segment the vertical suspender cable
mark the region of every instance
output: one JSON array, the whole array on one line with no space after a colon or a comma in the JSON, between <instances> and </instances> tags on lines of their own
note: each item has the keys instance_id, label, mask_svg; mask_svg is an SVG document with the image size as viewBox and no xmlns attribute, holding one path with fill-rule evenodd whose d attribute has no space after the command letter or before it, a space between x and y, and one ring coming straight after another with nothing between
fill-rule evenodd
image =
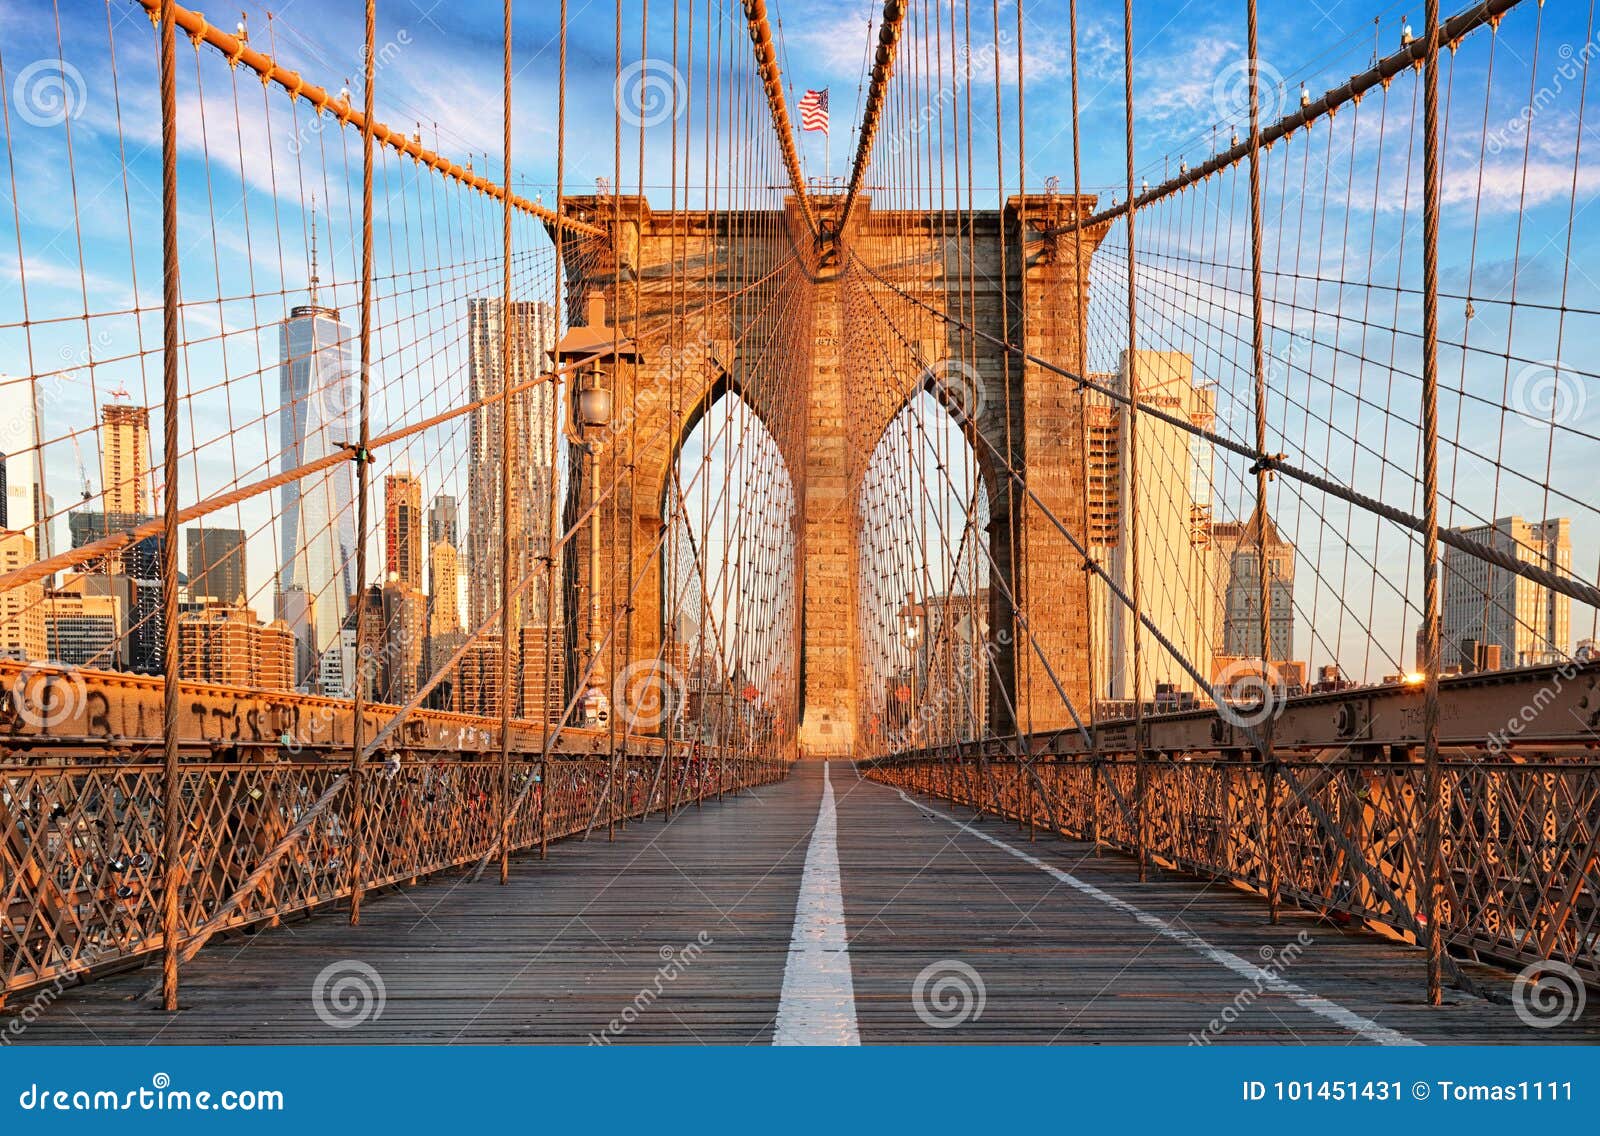
<instances>
[{"instance_id":1,"label":"vertical suspender cable","mask_svg":"<svg viewBox=\"0 0 1600 1136\"><path fill-rule=\"evenodd\" d=\"M1254 437L1257 453L1266 453L1266 391L1262 283L1262 251L1263 237L1260 110L1257 0L1247 0L1247 23L1249 130L1249 192L1251 259L1252 351L1254 386ZM1270 473L1259 461L1255 467L1256 490L1255 529L1263 696L1271 707L1277 685L1271 652L1272 588L1267 559L1267 489ZM1265 876L1270 922L1280 921L1280 886L1278 856L1280 822L1275 804L1277 771L1273 740L1273 716L1270 712L1260 725L1259 734L1263 767L1263 807Z\"/></svg>"},{"instance_id":2,"label":"vertical suspender cable","mask_svg":"<svg viewBox=\"0 0 1600 1136\"><path fill-rule=\"evenodd\" d=\"M1086 351L1087 328L1085 267L1083 261L1083 231L1079 225L1082 189L1077 15L1076 0L1069 0L1068 12L1069 22L1070 99L1073 147L1073 231L1076 369L1080 375L1087 374ZM1086 557L1083 567L1087 605L1085 625L1086 654L1090 675L1089 717L1091 744L1091 766L1089 784L1091 841L1099 848L1099 790L1100 760L1097 707L1101 694L1097 678L1101 671L1096 652L1096 582ZM1078 389L1081 455L1080 470L1082 476L1086 538L1090 527L1091 507L1089 484L1089 407L1087 389L1080 385Z\"/></svg>"},{"instance_id":3,"label":"vertical suspender cable","mask_svg":"<svg viewBox=\"0 0 1600 1136\"><path fill-rule=\"evenodd\" d=\"M164 616L163 833L164 884L162 917L163 935L163 1006L168 1012L178 1009L178 954L181 923L179 891L183 877L178 736L177 588L178 358L179 285L176 184L177 170L175 27L172 0L164 0L161 7L159 34L159 89L162 147L163 349L163 521L162 575Z\"/></svg>"},{"instance_id":4,"label":"vertical suspender cable","mask_svg":"<svg viewBox=\"0 0 1600 1136\"><path fill-rule=\"evenodd\" d=\"M1028 256L1027 252L1028 204L1026 187L1024 29L1022 5L1018 3L1016 9L1016 26L1018 175L1018 248L1017 252L1019 309L1018 321L1025 339L1029 322ZM1031 639L1033 635L1029 622L1031 599L1027 518L1029 506L1027 465L1032 464L1025 461L1022 495L1016 505L1021 512L1020 539L1014 534L1013 586L1019 602L1016 642L1020 646L1024 634ZM1019 768L1019 791L1026 792L1027 826L1031 841L1036 837L1035 795L1032 781L1020 776L1024 768L1030 777L1037 779L1032 755L1028 754ZM1017 727L1031 736L1033 732L1033 652L1027 651L1023 659L1024 675L1018 677L1028 692L1023 717ZM1028 448L1027 365L1025 360L1019 365L1019 383L1022 388L1021 439L1024 455ZM995 41L999 45L998 4L995 8ZM1000 70L997 47L995 73L998 80ZM999 204L1003 214L1005 204L1002 192ZM1042 297L1042 303L1052 303L1054 298ZM997 116L1001 104L997 90ZM1003 247L1005 238L1002 223L1001 236ZM1003 185L1003 176L996 181Z\"/></svg>"},{"instance_id":5,"label":"vertical suspender cable","mask_svg":"<svg viewBox=\"0 0 1600 1136\"><path fill-rule=\"evenodd\" d=\"M612 605L613 621L621 620L620 635L615 630L611 637L612 682L634 659L633 626L633 600L631 591ZM621 508L613 510L612 578L617 579L618 543L623 545L621 550L626 582L636 580L636 526L631 504L626 514ZM630 376L627 439L617 438L618 454L625 442L627 449L628 502L638 500L637 466L640 368L636 367ZM622 722L620 759L621 826L625 828L630 815L633 778L629 742L634 723L630 720ZM644 224L646 129L641 119L637 140L637 196L639 204L635 219L642 237ZM676 75L677 1L673 2L672 122L674 166L675 162L679 85ZM631 336L636 344L640 339L640 315L643 304L642 273L634 272ZM641 3L641 60L648 60L648 0ZM613 705L609 723L614 751L618 741L618 708ZM614 344L621 339L621 318L614 318ZM613 368L613 376L621 375L620 367ZM624 529L619 542L618 528Z\"/></svg>"},{"instance_id":6,"label":"vertical suspender cable","mask_svg":"<svg viewBox=\"0 0 1600 1136\"><path fill-rule=\"evenodd\" d=\"M500 657L499 818L500 836L499 876L503 886L509 879L510 810L510 744L513 695L511 637L519 621L513 619L514 610L521 608L512 602L513 559L512 516L513 467L521 464L512 460L513 443L511 385L513 349L512 261L511 104L512 0L503 0L502 133L502 173L504 184L502 223L501 383L500 512L501 542L500 589Z\"/></svg>"},{"instance_id":7,"label":"vertical suspender cable","mask_svg":"<svg viewBox=\"0 0 1600 1136\"><path fill-rule=\"evenodd\" d=\"M673 744L678 712L671 701L682 679L675 670L679 592L676 575L679 564L679 523L684 519L674 509L662 508L665 550L663 557L660 633L657 661L663 684L663 748L661 762L662 823L670 823L677 796ZM689 195L688 169L692 154L694 15L693 0L689 0L686 53L684 59L687 105L685 110L683 184L685 210ZM669 343L675 354L681 346L681 287L688 287L681 273L674 271L669 284L669 307L674 317ZM681 364L674 362L667 369L669 420L678 422L681 414ZM678 211L678 115L673 118L672 154L669 199L673 212ZM675 265L680 257L677 225L673 228L670 249ZM677 67L677 4L674 0L674 33L673 66Z\"/></svg>"},{"instance_id":8,"label":"vertical suspender cable","mask_svg":"<svg viewBox=\"0 0 1600 1136\"><path fill-rule=\"evenodd\" d=\"M1124 71L1127 210L1125 216L1127 244L1127 297L1128 331L1125 358L1129 402L1126 447L1128 459L1126 544L1130 572L1129 579L1134 615L1131 637L1132 672L1131 683L1134 705L1134 738L1136 769L1135 838L1140 883L1148 878L1148 853L1146 837L1148 772L1145 759L1143 708L1141 604L1138 457L1137 438L1140 398L1136 346L1137 339L1135 254L1134 159L1132 0L1124 0Z\"/></svg>"},{"instance_id":9,"label":"vertical suspender cable","mask_svg":"<svg viewBox=\"0 0 1600 1136\"><path fill-rule=\"evenodd\" d=\"M589 576L589 644L591 673L599 673L601 603L599 589L600 565L600 490L598 482L601 472L597 442L586 439L591 505L595 510L590 519ZM619 113L614 119L613 156L613 174L609 189L612 251L612 293L608 314L613 330L613 361L620 341L623 290L621 253L618 245L623 230L620 211L621 159L621 117ZM610 722L615 717L614 706L607 724L607 769L605 783L605 802L608 840L615 840L616 752ZM622 0L614 0L614 90L620 90L622 79ZM646 13L641 16L641 26L648 17ZM614 476L613 489L618 485Z\"/></svg>"},{"instance_id":10,"label":"vertical suspender cable","mask_svg":"<svg viewBox=\"0 0 1600 1136\"><path fill-rule=\"evenodd\" d=\"M1425 671L1424 710L1424 879L1422 883L1426 921L1427 995L1430 1005L1442 1002L1442 971L1444 939L1439 923L1442 905L1442 791L1439 762L1440 595L1439 590L1438 459L1438 268L1440 192L1438 82L1438 0L1425 0L1424 110L1423 293L1422 427L1424 600L1423 612Z\"/></svg>"},{"instance_id":11,"label":"vertical suspender cable","mask_svg":"<svg viewBox=\"0 0 1600 1136\"><path fill-rule=\"evenodd\" d=\"M350 860L351 890L350 924L359 925L363 890L363 860L364 784L361 776L365 744L363 704L365 679L361 659L366 640L367 601L366 595L370 481L370 380L372 325L373 249L373 136L375 52L375 0L366 0L364 54L361 274L359 305L359 404L358 449L353 456L357 465L356 603L357 670L352 712L352 745L349 788L351 793Z\"/></svg>"},{"instance_id":12,"label":"vertical suspender cable","mask_svg":"<svg viewBox=\"0 0 1600 1136\"><path fill-rule=\"evenodd\" d=\"M556 465L560 413L557 370L551 369L550 382L549 484L548 527L550 533L546 569L546 661L545 698L555 685L550 676L552 671L565 674L565 667L554 648L557 619L557 597L560 520ZM561 0L559 37L556 177L555 198L556 213L559 217L564 209L567 34L567 0ZM550 750L554 737L548 709L541 727L543 737L538 775L540 779L538 795L538 838L541 860L547 856L548 838L548 803L553 787L550 775ZM560 334L563 321L563 288L566 269L564 232L558 227L553 232L555 244L555 333ZM561 657L573 645L564 642Z\"/></svg>"}]
</instances>

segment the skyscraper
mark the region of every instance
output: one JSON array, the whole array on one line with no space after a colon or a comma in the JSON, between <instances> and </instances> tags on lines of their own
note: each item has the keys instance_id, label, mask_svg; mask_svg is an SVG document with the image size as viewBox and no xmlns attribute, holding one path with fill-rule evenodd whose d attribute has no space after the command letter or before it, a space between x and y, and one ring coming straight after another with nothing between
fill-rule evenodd
<instances>
[{"instance_id":1,"label":"skyscraper","mask_svg":"<svg viewBox=\"0 0 1600 1136\"><path fill-rule=\"evenodd\" d=\"M923 619L915 646L920 675L918 710L923 714L925 738L930 743L971 740L983 736L986 725L990 679L987 653L989 602L988 588L981 588L974 594L944 594L928 596L922 603Z\"/></svg>"},{"instance_id":2,"label":"skyscraper","mask_svg":"<svg viewBox=\"0 0 1600 1136\"><path fill-rule=\"evenodd\" d=\"M1445 546L1441 615L1441 665L1477 669L1482 647L1499 646L1506 665L1523 666L1559 661L1570 645L1570 598L1454 547ZM1501 552L1549 570L1570 572L1572 551L1569 518L1553 518L1531 522L1513 514L1490 524L1457 529L1462 535Z\"/></svg>"},{"instance_id":3,"label":"skyscraper","mask_svg":"<svg viewBox=\"0 0 1600 1136\"><path fill-rule=\"evenodd\" d=\"M205 528L196 525L186 531L189 594L196 601L231 605L241 602L248 593L245 562L245 534L244 530L225 528Z\"/></svg>"},{"instance_id":4,"label":"skyscraper","mask_svg":"<svg viewBox=\"0 0 1600 1136\"><path fill-rule=\"evenodd\" d=\"M443 541L459 547L458 514L458 501L453 495L438 494L432 501L428 514L428 540L430 545Z\"/></svg>"},{"instance_id":5,"label":"skyscraper","mask_svg":"<svg viewBox=\"0 0 1600 1136\"><path fill-rule=\"evenodd\" d=\"M341 462L323 471L285 484L280 491L280 550L278 574L278 616L288 622L298 641L296 682L303 685L315 678L310 671L330 648L337 646L349 598L358 591L354 574L356 542L353 473L349 462ZM280 468L287 470L339 452L342 444L355 438L349 332L334 309L316 304L316 268L313 260L310 303L293 308L280 330Z\"/></svg>"},{"instance_id":6,"label":"skyscraper","mask_svg":"<svg viewBox=\"0 0 1600 1136\"><path fill-rule=\"evenodd\" d=\"M459 664L454 692L454 711L461 713L482 716L495 716L499 714L501 697L500 642L498 635L487 634L468 647Z\"/></svg>"},{"instance_id":7,"label":"skyscraper","mask_svg":"<svg viewBox=\"0 0 1600 1136\"><path fill-rule=\"evenodd\" d=\"M343 670L343 697L352 697L359 682L366 698L381 699L387 678L388 624L383 587L374 583L362 589L358 596L351 596L351 610L347 615L340 641L340 654ZM359 613L354 606L358 603L364 606L364 613Z\"/></svg>"},{"instance_id":8,"label":"skyscraper","mask_svg":"<svg viewBox=\"0 0 1600 1136\"><path fill-rule=\"evenodd\" d=\"M467 561L471 626L480 626L500 605L501 517L511 524L512 586L531 573L533 580L514 604L512 626L543 624L547 617L546 576L540 561L550 547L548 508L555 466L552 439L555 405L553 383L539 383L511 398L511 452L503 456L501 404L493 401L472 411L469 424L469 536ZM469 401L483 400L501 391L502 334L501 301L488 298L468 299ZM556 321L553 305L537 302L512 302L511 387L531 382L550 366L545 356L554 348ZM509 510L501 507L502 466L510 465L512 488Z\"/></svg>"},{"instance_id":9,"label":"skyscraper","mask_svg":"<svg viewBox=\"0 0 1600 1136\"><path fill-rule=\"evenodd\" d=\"M46 657L69 666L84 666L100 669L120 669L125 659L123 627L125 607L123 595L113 591L98 592L82 585L109 580L103 575L96 580L81 575L65 582L62 589L49 591L45 605Z\"/></svg>"},{"instance_id":10,"label":"skyscraper","mask_svg":"<svg viewBox=\"0 0 1600 1136\"><path fill-rule=\"evenodd\" d=\"M68 514L68 527L72 548L81 548L109 536L128 533L151 519L147 510L150 504L146 488L150 472L149 455L148 409L120 403L109 403L102 406L101 457L103 490L99 509L81 507ZM120 550L86 565L87 570L114 574L125 571L126 550ZM85 472L84 506L92 499Z\"/></svg>"},{"instance_id":11,"label":"skyscraper","mask_svg":"<svg viewBox=\"0 0 1600 1136\"><path fill-rule=\"evenodd\" d=\"M460 676L459 666L447 666L455 652L464 646L467 638L463 631L441 634L431 634L428 641L428 648L424 664L426 677L430 679L441 671L445 672L428 696L425 705L430 709L452 710L456 705Z\"/></svg>"},{"instance_id":12,"label":"skyscraper","mask_svg":"<svg viewBox=\"0 0 1600 1136\"><path fill-rule=\"evenodd\" d=\"M410 700L419 689L426 634L427 598L421 591L392 578L381 590L381 615L383 634L380 700L401 705Z\"/></svg>"},{"instance_id":13,"label":"skyscraper","mask_svg":"<svg viewBox=\"0 0 1600 1136\"><path fill-rule=\"evenodd\" d=\"M521 717L540 722L559 722L564 708L564 661L561 648L562 629L559 625L553 629L547 626L525 626L518 631L520 662L520 688L515 693L519 699L514 711ZM664 692L663 697L673 696Z\"/></svg>"},{"instance_id":14,"label":"skyscraper","mask_svg":"<svg viewBox=\"0 0 1600 1136\"><path fill-rule=\"evenodd\" d=\"M148 408L114 402L102 406L102 478L104 511L108 514L144 514L147 509L146 489L150 471L150 449Z\"/></svg>"},{"instance_id":15,"label":"skyscraper","mask_svg":"<svg viewBox=\"0 0 1600 1136\"><path fill-rule=\"evenodd\" d=\"M149 536L135 543L126 550L123 557L126 574L129 578L132 602L128 610L127 645L129 669L139 673L158 674L163 672L165 613L163 602L162 563L164 540L161 536Z\"/></svg>"},{"instance_id":16,"label":"skyscraper","mask_svg":"<svg viewBox=\"0 0 1600 1136\"><path fill-rule=\"evenodd\" d=\"M452 495L438 495L433 500L428 513L429 563L429 634L434 637L449 636L461 631L461 614L459 598L460 563L457 501ZM430 671L434 669L430 660Z\"/></svg>"},{"instance_id":17,"label":"skyscraper","mask_svg":"<svg viewBox=\"0 0 1600 1136\"><path fill-rule=\"evenodd\" d=\"M1257 552L1256 513L1243 521L1216 522L1212 527L1212 572L1216 609L1213 626L1215 656L1261 659L1260 578ZM1293 655L1295 548L1268 517L1265 542L1270 593L1270 657L1275 665L1281 665Z\"/></svg>"},{"instance_id":18,"label":"skyscraper","mask_svg":"<svg viewBox=\"0 0 1600 1136\"><path fill-rule=\"evenodd\" d=\"M421 482L411 473L398 473L385 476L385 577L412 589L420 589L422 585L423 518L421 508Z\"/></svg>"},{"instance_id":19,"label":"skyscraper","mask_svg":"<svg viewBox=\"0 0 1600 1136\"><path fill-rule=\"evenodd\" d=\"M0 528L26 532L33 542L36 555L41 559L50 556L53 550L48 521L52 509L44 488L43 453L39 428L37 391L32 379L0 375L0 520Z\"/></svg>"},{"instance_id":20,"label":"skyscraper","mask_svg":"<svg viewBox=\"0 0 1600 1136\"><path fill-rule=\"evenodd\" d=\"M459 553L452 543L440 540L434 542L430 549L430 603L429 634L436 636L450 634L461 630L459 595Z\"/></svg>"},{"instance_id":21,"label":"skyscraper","mask_svg":"<svg viewBox=\"0 0 1600 1136\"><path fill-rule=\"evenodd\" d=\"M0 657L28 661L47 659L46 629L44 603L44 585L37 581L0 591ZM0 528L0 572L13 572L34 563L36 558L33 540L28 532Z\"/></svg>"},{"instance_id":22,"label":"skyscraper","mask_svg":"<svg viewBox=\"0 0 1600 1136\"><path fill-rule=\"evenodd\" d=\"M265 689L284 689L292 686L294 640L290 631L281 621L263 626L249 608L222 603L178 617L179 649L178 653L179 677L184 680Z\"/></svg>"},{"instance_id":23,"label":"skyscraper","mask_svg":"<svg viewBox=\"0 0 1600 1136\"><path fill-rule=\"evenodd\" d=\"M1142 416L1134 422L1126 405L1095 397L1104 410L1090 415L1091 464L1090 497L1098 485L1109 491L1109 499L1090 502L1090 531L1100 539L1091 549L1126 595L1131 594L1134 557L1130 529L1136 511L1140 533L1138 556L1141 608L1167 639L1204 675L1212 656L1215 612L1210 555L1213 468L1209 443L1171 425ZM1152 699L1157 683L1173 683L1178 690L1194 691L1198 685L1147 628L1136 625L1131 612L1098 580L1091 582L1091 594L1107 628L1098 648L1103 658L1093 660L1095 691L1115 699ZM1194 381L1192 359L1182 353L1142 350L1123 353L1120 371L1103 381L1125 392L1135 380L1141 402L1208 428L1214 417L1214 391ZM1125 454L1134 429L1137 433L1139 480L1135 486ZM1137 680L1133 672L1133 637L1137 626L1142 664Z\"/></svg>"}]
</instances>

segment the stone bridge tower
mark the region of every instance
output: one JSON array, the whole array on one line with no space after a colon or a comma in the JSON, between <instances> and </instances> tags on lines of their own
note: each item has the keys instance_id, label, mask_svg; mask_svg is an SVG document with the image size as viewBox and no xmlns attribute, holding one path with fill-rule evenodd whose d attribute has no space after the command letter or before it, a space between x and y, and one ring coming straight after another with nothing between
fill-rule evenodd
<instances>
[{"instance_id":1,"label":"stone bridge tower","mask_svg":"<svg viewBox=\"0 0 1600 1136\"><path fill-rule=\"evenodd\" d=\"M990 730L1046 730L1072 724L1061 690L1086 714L1090 668L1086 652L1087 580L1083 562L1044 511L1075 534L1084 533L1084 431L1076 385L939 319L885 287L866 297L851 258L937 311L965 312L978 330L1070 367L1077 351L1076 266L1070 237L1044 234L1095 200L1052 194L1013 198L998 213L875 211L864 197L852 212L848 230L822 246L811 238L790 198L784 211L655 211L640 197L608 195L566 198L567 209L607 230L607 238L565 235L569 322L583 325L590 293L601 292L619 336L672 323L674 336L642 334L637 365L620 366L612 381L617 419L634 423L635 452L620 444L603 450L597 482L616 489L604 507L605 563L626 564L622 541L648 551L663 528L680 445L712 404L725 394L745 399L771 432L792 479L799 513L796 611L800 612L800 745L809 756L856 754L861 743L858 493L869 459L895 415L923 389L936 388L937 364L961 352L979 387L968 428L989 503L991 634ZM657 657L663 636L662 573L655 567L619 588L624 572L602 588L602 611L625 615L618 664ZM861 368L871 346L853 341L866 309L891 320L904 374L865 381ZM788 358L783 395L748 372L749 360L776 337ZM812 197L824 230L836 229L842 197ZM744 302L757 285L787 291L782 305ZM1083 274L1103 232L1082 236ZM578 574L575 611L588 603L586 580Z\"/></svg>"}]
</instances>

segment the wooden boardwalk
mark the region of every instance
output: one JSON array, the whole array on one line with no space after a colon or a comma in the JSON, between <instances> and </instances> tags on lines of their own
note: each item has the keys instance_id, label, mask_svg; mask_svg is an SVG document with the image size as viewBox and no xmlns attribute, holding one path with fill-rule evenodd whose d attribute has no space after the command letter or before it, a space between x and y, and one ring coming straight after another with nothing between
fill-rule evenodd
<instances>
[{"instance_id":1,"label":"wooden boardwalk","mask_svg":"<svg viewBox=\"0 0 1600 1136\"><path fill-rule=\"evenodd\" d=\"M18 1043L478 1043L565 1042L770 1044L796 955L823 961L814 984L791 980L789 1012L817 998L834 1024L848 1014L862 1043L1255 1043L1600 1043L1600 1004L1574 1023L1543 1031L1525 1026L1511 1006L1456 993L1438 1009L1422 1006L1422 960L1418 953L1291 912L1274 928L1259 901L1228 886L1163 875L1140 886L1127 860L989 821L974 825L941 802L912 802L836 763L829 773L836 801L836 868L812 845L825 778L821 764L806 763L786 782L627 828L617 839L556 844L547 861L517 860L509 887L454 876L375 899L357 929L332 912L262 933L217 941L184 971L183 1010L170 1016L136 999L156 973L148 969L64 992L16 1036ZM806 946L811 927L835 932L816 900L831 890L842 903L848 967L833 947ZM1473 976L1503 993L1510 976L1475 966ZM0 1013L1 1029L36 999L19 997Z\"/></svg>"}]
</instances>

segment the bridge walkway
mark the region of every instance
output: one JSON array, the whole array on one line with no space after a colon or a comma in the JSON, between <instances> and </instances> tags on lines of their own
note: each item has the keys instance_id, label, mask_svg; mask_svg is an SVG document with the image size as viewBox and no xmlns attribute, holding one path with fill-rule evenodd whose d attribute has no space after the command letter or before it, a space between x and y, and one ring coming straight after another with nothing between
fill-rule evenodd
<instances>
[{"instance_id":1,"label":"bridge walkway","mask_svg":"<svg viewBox=\"0 0 1600 1136\"><path fill-rule=\"evenodd\" d=\"M1160 873L1141 886L1128 859L990 820L982 822L858 777L850 764L803 762L788 780L655 820L553 847L547 861L516 860L509 886L454 875L374 898L356 929L332 911L253 934L219 938L185 969L182 1011L168 1016L137 997L154 980L151 968L53 994L18 997L0 1013L0 1025L33 1006L19 1043L726 1043L859 1041L863 1043L1363 1043L1600 1042L1600 1015L1544 1031L1525 1026L1511 1006L1451 991L1442 1009L1422 1005L1422 956L1401 945L1292 911L1272 927L1259 900L1227 885ZM1505 993L1510 976L1475 965L1473 977Z\"/></svg>"}]
</instances>

